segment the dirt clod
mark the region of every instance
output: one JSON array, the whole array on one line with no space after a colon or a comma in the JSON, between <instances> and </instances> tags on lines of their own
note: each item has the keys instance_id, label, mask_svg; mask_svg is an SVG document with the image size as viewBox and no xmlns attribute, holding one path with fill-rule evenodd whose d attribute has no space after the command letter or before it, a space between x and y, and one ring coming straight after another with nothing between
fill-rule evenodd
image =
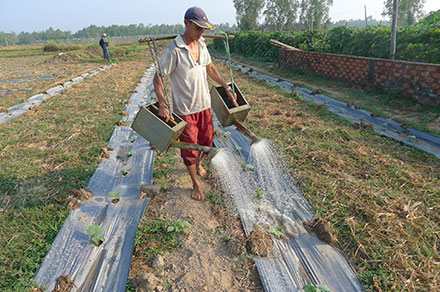
<instances>
[{"instance_id":1,"label":"dirt clod","mask_svg":"<svg viewBox=\"0 0 440 292\"><path fill-rule=\"evenodd\" d=\"M312 91L311 95L322 94L322 90L321 89L317 89L313 91Z\"/></svg>"},{"instance_id":2,"label":"dirt clod","mask_svg":"<svg viewBox=\"0 0 440 292\"><path fill-rule=\"evenodd\" d=\"M157 255L153 261L152 263L152 267L156 268L160 268L164 266L165 262L163 256L161 255Z\"/></svg>"},{"instance_id":3,"label":"dirt clod","mask_svg":"<svg viewBox=\"0 0 440 292\"><path fill-rule=\"evenodd\" d=\"M142 275L140 275L134 281L136 286L139 287L138 290L143 292L150 291L161 291L163 290L162 281L156 277L151 273L147 273Z\"/></svg>"},{"instance_id":4,"label":"dirt clod","mask_svg":"<svg viewBox=\"0 0 440 292\"><path fill-rule=\"evenodd\" d=\"M235 239L228 240L227 247L229 251L232 256L240 256L246 253L246 249L243 243L239 240Z\"/></svg>"},{"instance_id":5,"label":"dirt clod","mask_svg":"<svg viewBox=\"0 0 440 292\"><path fill-rule=\"evenodd\" d=\"M121 116L128 116L128 112L126 111L122 111L121 114Z\"/></svg>"},{"instance_id":6,"label":"dirt clod","mask_svg":"<svg viewBox=\"0 0 440 292\"><path fill-rule=\"evenodd\" d=\"M271 235L263 230L258 226L256 226L254 230L251 233L247 241L251 253L262 257L266 257L271 253L272 249L272 240Z\"/></svg>"},{"instance_id":7,"label":"dirt clod","mask_svg":"<svg viewBox=\"0 0 440 292\"><path fill-rule=\"evenodd\" d=\"M70 292L73 287L74 287L74 283L71 277L71 275L61 275L57 280L53 291L51 292Z\"/></svg>"},{"instance_id":8,"label":"dirt clod","mask_svg":"<svg viewBox=\"0 0 440 292\"><path fill-rule=\"evenodd\" d=\"M106 147L100 147L100 157L101 159L106 158L110 158L110 153L109 155L108 151L112 151L113 149L114 148Z\"/></svg>"},{"instance_id":9,"label":"dirt clod","mask_svg":"<svg viewBox=\"0 0 440 292\"><path fill-rule=\"evenodd\" d=\"M366 122L362 121L359 123L354 123L353 126L354 129L365 130L374 130L374 128L372 124L364 123Z\"/></svg>"},{"instance_id":10,"label":"dirt clod","mask_svg":"<svg viewBox=\"0 0 440 292\"><path fill-rule=\"evenodd\" d=\"M142 199L146 197L154 197L159 194L159 193L161 189L161 185L159 184L145 184L141 186L141 194L140 198Z\"/></svg>"},{"instance_id":11,"label":"dirt clod","mask_svg":"<svg viewBox=\"0 0 440 292\"><path fill-rule=\"evenodd\" d=\"M69 201L67 208L69 210L71 210L79 208L79 203L82 202L90 200L92 197L90 190L86 188L82 188L74 191L73 194L69 196L67 200Z\"/></svg>"},{"instance_id":12,"label":"dirt clod","mask_svg":"<svg viewBox=\"0 0 440 292\"><path fill-rule=\"evenodd\" d=\"M5 107L0 107L0 113L9 113L9 109Z\"/></svg>"},{"instance_id":13,"label":"dirt clod","mask_svg":"<svg viewBox=\"0 0 440 292\"><path fill-rule=\"evenodd\" d=\"M115 124L118 126L127 126L127 122L125 121L120 120L121 121L119 121Z\"/></svg>"},{"instance_id":14,"label":"dirt clod","mask_svg":"<svg viewBox=\"0 0 440 292\"><path fill-rule=\"evenodd\" d=\"M309 232L313 232L317 235L319 239L333 246L337 246L338 240L335 234L335 230L331 224L326 220L322 218L315 218L311 221L303 223L305 227Z\"/></svg>"}]
</instances>

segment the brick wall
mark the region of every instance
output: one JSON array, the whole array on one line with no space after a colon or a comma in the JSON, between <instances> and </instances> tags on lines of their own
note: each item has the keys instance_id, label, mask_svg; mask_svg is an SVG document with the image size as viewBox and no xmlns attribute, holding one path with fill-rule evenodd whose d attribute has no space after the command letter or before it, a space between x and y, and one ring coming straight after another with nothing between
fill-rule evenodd
<instances>
[{"instance_id":1,"label":"brick wall","mask_svg":"<svg viewBox=\"0 0 440 292\"><path fill-rule=\"evenodd\" d=\"M401 90L402 94L413 97L423 102L432 102L440 104L440 64L435 64L421 63L361 57L342 55L280 49L279 61L280 66L291 69L332 78L345 80L365 87L372 86L386 90L393 89Z\"/></svg>"}]
</instances>

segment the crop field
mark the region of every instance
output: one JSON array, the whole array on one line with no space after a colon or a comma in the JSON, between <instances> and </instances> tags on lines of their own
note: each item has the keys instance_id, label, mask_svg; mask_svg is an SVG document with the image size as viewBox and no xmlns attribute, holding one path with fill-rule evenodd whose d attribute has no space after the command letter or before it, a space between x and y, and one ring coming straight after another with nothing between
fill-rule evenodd
<instances>
[{"instance_id":1,"label":"crop field","mask_svg":"<svg viewBox=\"0 0 440 292\"><path fill-rule=\"evenodd\" d=\"M274 142L280 151L284 166L318 216L329 221L334 228L338 248L353 267L366 291L440 291L440 258L439 254L440 230L440 160L431 155L400 144L377 134L369 129L356 129L348 122L331 114L322 106L310 105L294 95L273 87L238 71L234 71L234 78L252 108L245 123L257 135ZM0 291L30 291L35 284L31 280L68 215L67 200L74 190L85 187L102 158L100 147L106 146L116 123L120 120L126 102L144 72L152 64L144 46L128 42L114 44L109 48L110 56L118 65L102 72L66 90L60 95L52 97L23 115L0 125ZM95 44L82 44L71 48L52 52L43 52L43 46L24 46L0 49L0 111L50 87L105 64L100 48ZM221 192L210 177L204 184L209 186L207 195L208 207L223 214L217 218L225 222L217 229L199 229L193 239L206 246L219 241L230 241L225 225L237 232L239 223L229 209L223 209ZM156 156L155 181L166 188L158 199L176 198L176 190L180 184L189 184L183 165L175 151ZM328 88L329 92L337 92L341 99L350 99L348 89L338 82L296 75L262 64L252 64L287 81ZM154 236L138 230L137 244L146 244L135 249L133 261L140 271L162 247L156 245L165 240L159 239L153 244L146 239ZM435 133L439 131L435 123L437 108L428 109L414 104L411 121L422 129ZM239 280L261 289L256 275L246 279L248 268L252 266L252 256L244 256L241 263L235 263ZM376 104L371 97L364 103L380 112L402 117L393 102L380 104L382 93L375 93ZM153 223L163 225L169 218L148 222L148 215L141 224L143 230L159 229ZM167 206L168 215L172 214L174 204L152 202L152 206ZM168 250L179 249L186 237L178 238ZM229 75L229 69L220 62L215 63L225 77ZM162 210L148 210L150 218L155 218L162 214ZM174 225L184 230L189 227L179 221L171 221ZM372 96L356 88L360 104L363 96ZM136 285L130 281L126 290L136 292ZM199 214L210 216L206 210L198 210ZM164 279L164 288L173 285ZM197 210L195 200L188 202ZM243 65L251 61L241 58ZM221 250L226 244L214 246ZM50 80L31 80L46 77ZM194 274L190 280L198 280ZM429 118L422 119L429 112Z\"/></svg>"},{"instance_id":2,"label":"crop field","mask_svg":"<svg viewBox=\"0 0 440 292\"><path fill-rule=\"evenodd\" d=\"M0 125L0 244L0 291L24 291L31 286L31 280L68 214L66 199L74 190L85 186L100 161L99 147L106 145L117 121L121 120L121 112L125 106L123 102L128 99L139 80L149 65L149 61L145 56L145 47L141 47L134 43L120 43L112 47L110 54L119 65L102 72L66 90L60 95L50 98L40 106L32 108L28 113ZM52 60L45 70L49 68L93 68L103 64L101 50L93 45L82 45L78 50L66 52L62 55L67 60L75 60L71 63L59 58L58 53L45 53L42 46L27 47L1 51L0 64L20 65L17 70L29 71L42 68L37 63ZM68 71L68 76L75 77L79 72Z\"/></svg>"},{"instance_id":3,"label":"crop field","mask_svg":"<svg viewBox=\"0 0 440 292\"><path fill-rule=\"evenodd\" d=\"M257 135L274 141L281 151L286 168L319 217L327 219L335 227L340 249L354 268L367 291L438 291L440 287L439 276L440 272L438 246L440 235L440 224L438 210L440 206L440 160L431 155L400 144L377 134L370 130L355 129L350 123L333 115L322 106L308 104L300 99L277 88L272 88L245 74L235 70L235 82L240 86L252 108L247 121L249 127ZM223 74L227 74L228 68L220 64ZM287 75L282 75L284 80L296 82ZM332 83L333 89L338 89L337 83Z\"/></svg>"}]
</instances>

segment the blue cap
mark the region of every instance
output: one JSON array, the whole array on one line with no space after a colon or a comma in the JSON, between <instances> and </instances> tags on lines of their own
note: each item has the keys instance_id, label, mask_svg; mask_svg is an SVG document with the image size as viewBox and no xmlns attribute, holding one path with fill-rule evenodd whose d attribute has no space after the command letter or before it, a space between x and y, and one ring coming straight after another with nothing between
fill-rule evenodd
<instances>
[{"instance_id":1,"label":"blue cap","mask_svg":"<svg viewBox=\"0 0 440 292\"><path fill-rule=\"evenodd\" d=\"M205 13L201 8L195 6L190 8L186 11L184 18L186 20L188 20L194 23L200 27L207 29L214 29L213 25L209 22Z\"/></svg>"}]
</instances>

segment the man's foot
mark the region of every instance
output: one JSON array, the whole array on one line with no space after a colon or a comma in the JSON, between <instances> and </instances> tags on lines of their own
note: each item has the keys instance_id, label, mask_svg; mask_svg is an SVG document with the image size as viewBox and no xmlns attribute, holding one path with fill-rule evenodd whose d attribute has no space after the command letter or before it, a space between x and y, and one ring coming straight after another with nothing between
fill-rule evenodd
<instances>
[{"instance_id":1,"label":"man's foot","mask_svg":"<svg viewBox=\"0 0 440 292\"><path fill-rule=\"evenodd\" d=\"M192 196L192 199L199 201L203 201L205 198L201 188L199 185L195 185L197 186L194 186L193 192L191 198Z\"/></svg>"},{"instance_id":2,"label":"man's foot","mask_svg":"<svg viewBox=\"0 0 440 292\"><path fill-rule=\"evenodd\" d=\"M204 166L200 165L197 168L197 175L201 176L202 177L206 177L208 173L203 167Z\"/></svg>"}]
</instances>

